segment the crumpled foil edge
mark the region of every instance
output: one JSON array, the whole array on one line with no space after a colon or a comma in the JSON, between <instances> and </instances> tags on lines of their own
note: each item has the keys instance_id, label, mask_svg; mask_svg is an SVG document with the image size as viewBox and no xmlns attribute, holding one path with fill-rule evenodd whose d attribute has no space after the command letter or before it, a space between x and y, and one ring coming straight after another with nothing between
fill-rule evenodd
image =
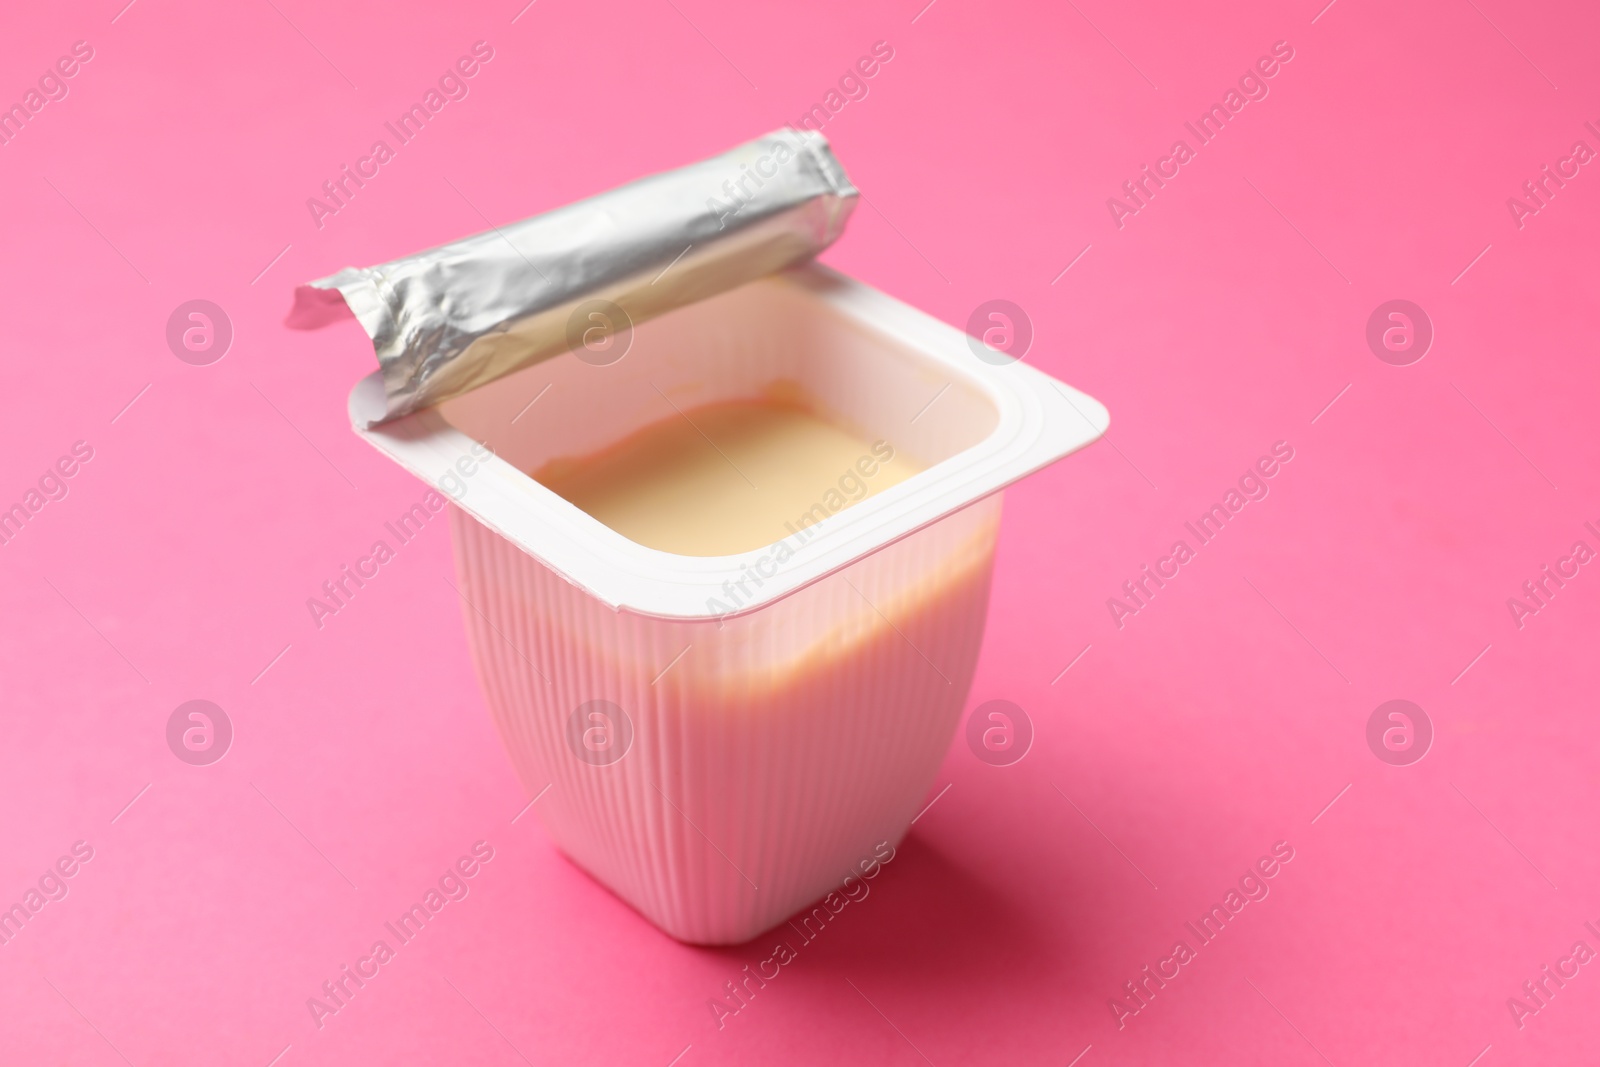
<instances>
[{"instance_id":1,"label":"crumpled foil edge","mask_svg":"<svg viewBox=\"0 0 1600 1067\"><path fill-rule=\"evenodd\" d=\"M615 332L815 257L841 235L858 195L821 133L784 128L697 163L653 175L558 209L373 267L348 268L298 288L287 325L311 330L352 314L373 342L383 388L383 408L369 414L368 427L420 410L585 343L591 320Z\"/></svg>"}]
</instances>

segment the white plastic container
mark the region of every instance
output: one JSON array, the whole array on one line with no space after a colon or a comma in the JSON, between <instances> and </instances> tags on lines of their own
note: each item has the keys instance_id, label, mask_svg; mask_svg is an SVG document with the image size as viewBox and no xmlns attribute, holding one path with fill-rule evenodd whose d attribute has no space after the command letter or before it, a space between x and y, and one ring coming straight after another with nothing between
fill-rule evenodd
<instances>
[{"instance_id":1,"label":"white plastic container","mask_svg":"<svg viewBox=\"0 0 1600 1067\"><path fill-rule=\"evenodd\" d=\"M550 835L568 856L671 936L693 943L724 944L749 940L839 885L881 841L898 842L926 796L960 717L982 639L1002 487L1097 439L1110 419L1100 403L1019 362L998 365L976 358L965 333L820 265L775 274L638 326L625 358L601 367L564 354L397 421L362 430L380 398L373 378L351 393L352 424L379 449L454 498L453 527L463 612L486 701L531 798ZM796 383L835 422L920 460L928 468L765 549L728 557L685 557L631 543L526 475L553 457L591 453L652 422L708 402L757 397L776 382Z\"/></svg>"}]
</instances>

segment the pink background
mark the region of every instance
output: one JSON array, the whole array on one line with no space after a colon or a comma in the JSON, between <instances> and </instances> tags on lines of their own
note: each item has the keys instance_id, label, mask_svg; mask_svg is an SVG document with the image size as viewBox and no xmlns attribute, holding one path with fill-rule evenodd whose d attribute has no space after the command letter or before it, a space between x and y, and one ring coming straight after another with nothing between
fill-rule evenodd
<instances>
[{"instance_id":1,"label":"pink background","mask_svg":"<svg viewBox=\"0 0 1600 1067\"><path fill-rule=\"evenodd\" d=\"M1600 177L1591 164L1520 230L1505 201L1600 122L1594 18L1580 3L1109 4L829 3L775 8L710 0L616 3L311 4L108 1L17 8L0 38L0 99L13 101L80 38L95 56L0 154L7 334L0 441L0 504L14 503L79 439L95 456L0 554L4 738L0 769L0 899L12 902L80 838L95 856L0 953L0 1059L9 1064L626 1063L1041 1063L1500 1064L1574 1062L1600 1022L1600 966L1588 965L1519 1030L1505 1002L1600 922L1595 703L1600 572L1588 566L1519 630L1505 601L1600 521L1594 344ZM1017 301L1037 330L1029 361L1106 402L1111 438L1010 491L985 648L970 701L1015 700L1038 729L1033 750L1009 768L980 764L958 735L929 809L871 890L720 1031L705 1002L771 946L690 949L663 936L552 850L493 736L467 657L443 524L434 524L319 632L304 603L423 489L348 432L344 396L373 358L351 323L308 335L281 326L293 284L521 218L798 120L879 39L895 56L824 129L868 199L826 261L959 326L986 299ZM496 851L471 888L319 1032L304 1004L476 840ZM304 203L480 38L496 50L471 87L319 231ZM1296 455L1254 503L1120 631L1105 602L1279 439ZM1269 89L1120 230L1105 202L1280 39L1295 50ZM1278 840L1296 851L1270 888L1120 1031L1107 1003ZM1421 304L1438 334L1421 363L1380 363L1363 337L1372 309L1394 297ZM237 733L221 763L188 767L165 744L167 716L195 697L223 706ZM194 297L225 307L236 336L220 363L188 366L165 345L168 314ZM1393 697L1418 702L1437 734L1422 762L1390 767L1366 746L1367 717Z\"/></svg>"}]
</instances>

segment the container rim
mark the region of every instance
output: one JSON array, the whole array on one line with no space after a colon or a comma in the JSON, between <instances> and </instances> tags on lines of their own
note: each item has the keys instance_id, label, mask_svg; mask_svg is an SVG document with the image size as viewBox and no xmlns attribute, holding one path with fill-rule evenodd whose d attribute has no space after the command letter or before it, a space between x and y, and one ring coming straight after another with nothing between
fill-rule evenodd
<instances>
[{"instance_id":1,"label":"container rim","mask_svg":"<svg viewBox=\"0 0 1600 1067\"><path fill-rule=\"evenodd\" d=\"M987 398L999 414L993 430L981 441L899 484L809 526L803 544L792 538L733 556L685 556L644 547L626 538L543 486L429 408L377 425L366 425L384 401L382 379L377 372L355 383L348 400L352 429L375 448L436 489L473 518L613 609L668 620L717 620L757 611L995 492L1097 440L1109 428L1110 414L1101 402L1020 361L993 363L976 358L966 333L865 284L820 264L808 263L768 278L799 287L835 312L884 335ZM440 487L447 474L462 473L462 463L471 467L470 491L457 498ZM740 583L749 596L730 596Z\"/></svg>"}]
</instances>

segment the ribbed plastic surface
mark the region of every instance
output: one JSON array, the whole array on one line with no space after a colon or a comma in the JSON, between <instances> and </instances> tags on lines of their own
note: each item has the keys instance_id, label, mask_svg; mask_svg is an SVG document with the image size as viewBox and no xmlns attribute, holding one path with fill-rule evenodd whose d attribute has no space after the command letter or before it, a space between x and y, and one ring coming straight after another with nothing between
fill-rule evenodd
<instances>
[{"instance_id":1,"label":"ribbed plastic surface","mask_svg":"<svg viewBox=\"0 0 1600 1067\"><path fill-rule=\"evenodd\" d=\"M666 620L613 611L458 509L451 508L454 540L469 641L488 705L530 797L551 786L535 806L549 833L568 856L673 937L692 943L729 944L749 940L837 886L880 841L899 842L929 789L956 727L971 681L984 627L1001 497L997 492L768 606L728 620ZM598 699L619 707L627 723L589 717Z\"/></svg>"}]
</instances>

